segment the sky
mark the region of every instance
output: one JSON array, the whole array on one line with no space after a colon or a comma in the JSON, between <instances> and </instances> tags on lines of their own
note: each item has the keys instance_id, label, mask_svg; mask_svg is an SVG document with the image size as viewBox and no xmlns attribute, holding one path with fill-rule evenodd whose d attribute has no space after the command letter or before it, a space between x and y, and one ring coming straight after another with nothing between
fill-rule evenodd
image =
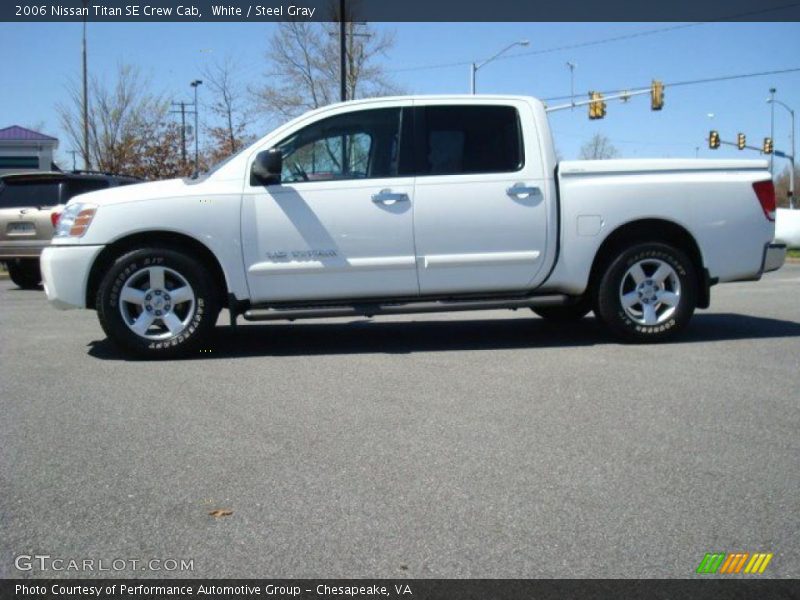
<instances>
[{"instance_id":1,"label":"sky","mask_svg":"<svg viewBox=\"0 0 800 600\"><path fill-rule=\"evenodd\" d=\"M607 136L623 157L758 158L759 153L728 148L709 151L706 140L710 129L718 130L723 140L735 141L737 132L746 133L748 144L758 146L770 130L769 88L776 88L776 98L800 111L800 72L669 88L669 83L800 67L800 23L705 23L374 23L372 28L394 32L395 46L380 60L396 84L409 94L468 93L470 62L485 59L515 41L528 40L529 46L516 48L477 71L477 92L532 95L543 99L570 95L570 72L566 62L574 63L575 97L585 100L587 91L638 89L659 78L667 85L663 111L651 112L649 96L633 98L626 104L609 100L606 119L590 121L584 107L549 114L559 154L565 159L578 158L581 145L598 132ZM230 58L235 62L237 73L245 85L256 87L265 80L267 42L276 25L267 23L88 23L89 65L90 74L111 82L120 63L137 65L150 80L153 90L176 101L193 99L189 82L200 77L205 64ZM3 91L0 95L0 128L12 125L38 127L61 140L57 156L63 167L71 168L70 144L60 126L55 106L65 100L67 84L81 75L81 23L1 23L0 28ZM790 122L787 110L775 107L775 148L789 151ZM253 113L254 133L267 134L264 115ZM622 36L626 39L569 49L558 48ZM201 117L208 111L203 87L199 88Z\"/></svg>"}]
</instances>

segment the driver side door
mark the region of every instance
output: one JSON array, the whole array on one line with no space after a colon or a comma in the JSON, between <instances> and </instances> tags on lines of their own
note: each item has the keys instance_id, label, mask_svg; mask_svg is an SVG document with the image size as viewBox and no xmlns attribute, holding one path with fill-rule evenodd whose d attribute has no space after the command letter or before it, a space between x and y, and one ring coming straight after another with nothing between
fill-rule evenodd
<instances>
[{"instance_id":1,"label":"driver side door","mask_svg":"<svg viewBox=\"0 0 800 600\"><path fill-rule=\"evenodd\" d=\"M322 118L288 135L273 147L282 153L283 167L280 184L262 186L246 183L243 201L242 222L244 258L251 299L254 303L381 297L414 296L419 293L413 237L413 177L410 171L404 175L403 131L411 132L410 124L403 125L406 108L394 105L357 111L350 110Z\"/></svg>"}]
</instances>

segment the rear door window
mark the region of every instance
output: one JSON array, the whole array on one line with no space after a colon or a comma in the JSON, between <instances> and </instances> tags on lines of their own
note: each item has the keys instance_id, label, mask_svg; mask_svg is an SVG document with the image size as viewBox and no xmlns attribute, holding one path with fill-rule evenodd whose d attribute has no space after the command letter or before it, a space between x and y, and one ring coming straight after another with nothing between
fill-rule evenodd
<instances>
[{"instance_id":1,"label":"rear door window","mask_svg":"<svg viewBox=\"0 0 800 600\"><path fill-rule=\"evenodd\" d=\"M32 181L5 181L0 184L0 208L47 207L54 206L61 203L61 188L64 182L60 180L43 181L39 180Z\"/></svg>"},{"instance_id":2,"label":"rear door window","mask_svg":"<svg viewBox=\"0 0 800 600\"><path fill-rule=\"evenodd\" d=\"M519 115L515 107L507 106L460 106L426 106L423 111L423 125L420 132L421 144L418 150L418 174L423 175L443 175L514 172L522 168L524 161Z\"/></svg>"}]
</instances>

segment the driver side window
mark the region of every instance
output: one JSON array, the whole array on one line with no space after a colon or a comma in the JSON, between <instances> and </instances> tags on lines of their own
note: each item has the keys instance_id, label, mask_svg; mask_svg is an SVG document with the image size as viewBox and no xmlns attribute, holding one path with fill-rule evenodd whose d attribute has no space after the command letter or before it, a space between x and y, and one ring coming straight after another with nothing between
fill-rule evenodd
<instances>
[{"instance_id":1,"label":"driver side window","mask_svg":"<svg viewBox=\"0 0 800 600\"><path fill-rule=\"evenodd\" d=\"M281 178L283 182L323 181L391 177L397 175L400 122L400 108L388 108L353 112L324 119L301 130L277 145L283 156L283 168Z\"/></svg>"}]
</instances>

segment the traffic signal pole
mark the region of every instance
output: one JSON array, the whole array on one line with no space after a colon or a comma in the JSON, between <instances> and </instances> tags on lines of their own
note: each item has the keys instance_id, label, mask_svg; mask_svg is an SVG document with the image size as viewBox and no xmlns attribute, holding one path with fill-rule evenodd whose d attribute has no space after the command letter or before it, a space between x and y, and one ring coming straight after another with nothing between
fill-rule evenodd
<instances>
[{"instance_id":1,"label":"traffic signal pole","mask_svg":"<svg viewBox=\"0 0 800 600\"><path fill-rule=\"evenodd\" d=\"M619 99L625 101L634 96L650 94L652 90L648 89L629 91L607 96L602 96L601 100L604 101ZM587 99L589 100L578 101L573 103L558 105L551 107L545 107L546 112L553 112L570 109L574 107L587 106L598 100L592 99Z\"/></svg>"}]
</instances>

